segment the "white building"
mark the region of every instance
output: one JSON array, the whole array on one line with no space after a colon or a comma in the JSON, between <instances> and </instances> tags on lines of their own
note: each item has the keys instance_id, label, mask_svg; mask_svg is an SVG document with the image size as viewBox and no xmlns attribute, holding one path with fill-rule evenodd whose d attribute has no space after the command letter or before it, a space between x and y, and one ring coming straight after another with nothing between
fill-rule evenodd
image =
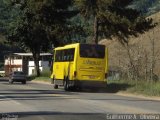
<instances>
[{"instance_id":1,"label":"white building","mask_svg":"<svg viewBox=\"0 0 160 120\"><path fill-rule=\"evenodd\" d=\"M28 75L32 75L35 74L35 65L33 60L33 56L32 53L15 53L5 56L5 61L4 65L5 71L5 75L8 76L10 72L15 71L22 71L26 74ZM40 55L39 68L42 73L45 70L50 70L52 57L52 54L48 53L41 53Z\"/></svg>"}]
</instances>

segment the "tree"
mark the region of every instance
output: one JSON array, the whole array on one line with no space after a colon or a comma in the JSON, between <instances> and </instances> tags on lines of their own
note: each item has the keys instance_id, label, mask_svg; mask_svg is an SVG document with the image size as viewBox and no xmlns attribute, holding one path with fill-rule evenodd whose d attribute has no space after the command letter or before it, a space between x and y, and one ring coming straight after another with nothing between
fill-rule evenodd
<instances>
[{"instance_id":1,"label":"tree","mask_svg":"<svg viewBox=\"0 0 160 120\"><path fill-rule=\"evenodd\" d=\"M82 15L86 18L93 18L94 24L93 23L94 33L93 41L97 44L98 44L98 41L99 37L103 37L112 39L113 37L117 37L120 41L121 43L125 43L128 41L128 37L132 35L136 37L138 33L142 33L152 27L152 19L146 19L139 14L141 13L128 7L133 1L134 0L75 0L75 4L78 8Z\"/></svg>"},{"instance_id":2,"label":"tree","mask_svg":"<svg viewBox=\"0 0 160 120\"><path fill-rule=\"evenodd\" d=\"M46 51L53 43L56 47L59 44L63 44L63 41L59 41L62 40L65 34L66 24L67 17L68 18L72 16L68 8L72 1L68 0L63 0L63 2L58 0L43 0L39 1L35 0L26 0L28 1L20 0L15 0L12 5L15 7L15 6L19 8L19 17L17 16L15 20L10 23L8 31L8 38L11 42L15 42L20 45L19 46L24 48L32 52L35 64L35 65L37 76L40 76L39 63L40 51Z\"/></svg>"},{"instance_id":3,"label":"tree","mask_svg":"<svg viewBox=\"0 0 160 120\"><path fill-rule=\"evenodd\" d=\"M5 8L7 8L4 0L0 0L0 35L2 35L5 31L5 23L8 22L9 17L9 13L7 9Z\"/></svg>"},{"instance_id":4,"label":"tree","mask_svg":"<svg viewBox=\"0 0 160 120\"><path fill-rule=\"evenodd\" d=\"M95 43L98 43L98 26L99 28L98 24L99 18L98 16L99 14L102 10L99 9L103 9L103 11L106 7L107 6L110 4L110 0L109 1L107 0L75 0L75 4L78 8L83 16L88 19L90 19L92 16L94 20L94 25L93 30L94 28L94 34L93 41L95 41Z\"/></svg>"},{"instance_id":5,"label":"tree","mask_svg":"<svg viewBox=\"0 0 160 120\"><path fill-rule=\"evenodd\" d=\"M89 29L90 27L89 23L87 24L85 20L78 14L76 15L68 21L68 29L65 31L67 32L66 39L66 43L76 43L74 42L82 43L86 43L87 39L87 37L88 37L91 30Z\"/></svg>"},{"instance_id":6,"label":"tree","mask_svg":"<svg viewBox=\"0 0 160 120\"><path fill-rule=\"evenodd\" d=\"M11 46L7 44L6 45L7 41L4 34L6 33L7 25L9 23L16 13L17 12L12 12L12 16L9 9L8 8L9 2L10 4L9 0L0 0L0 63L2 62L3 65L4 63L4 55L10 51L11 51L12 48L12 51L16 51L17 49L14 48L18 48L12 45L13 46Z\"/></svg>"}]
</instances>

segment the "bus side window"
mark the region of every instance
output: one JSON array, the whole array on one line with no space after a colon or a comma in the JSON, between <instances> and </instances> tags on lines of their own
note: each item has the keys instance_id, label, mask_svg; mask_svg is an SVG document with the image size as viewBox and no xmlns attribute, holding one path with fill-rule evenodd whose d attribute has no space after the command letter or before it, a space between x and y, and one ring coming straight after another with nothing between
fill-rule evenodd
<instances>
[{"instance_id":1,"label":"bus side window","mask_svg":"<svg viewBox=\"0 0 160 120\"><path fill-rule=\"evenodd\" d=\"M61 60L62 62L66 60L65 55L65 50L62 50L61 53L61 57L62 59Z\"/></svg>"},{"instance_id":2,"label":"bus side window","mask_svg":"<svg viewBox=\"0 0 160 120\"><path fill-rule=\"evenodd\" d=\"M58 56L59 58L58 53L60 51L56 51L55 54L55 62L59 61L58 60Z\"/></svg>"},{"instance_id":3,"label":"bus side window","mask_svg":"<svg viewBox=\"0 0 160 120\"><path fill-rule=\"evenodd\" d=\"M59 63L62 59L62 53L63 52L59 51L58 56L58 61Z\"/></svg>"},{"instance_id":4,"label":"bus side window","mask_svg":"<svg viewBox=\"0 0 160 120\"><path fill-rule=\"evenodd\" d=\"M74 55L75 49L73 48L69 50L70 55L69 53L70 58L69 61L73 61L74 59Z\"/></svg>"},{"instance_id":5,"label":"bus side window","mask_svg":"<svg viewBox=\"0 0 160 120\"><path fill-rule=\"evenodd\" d=\"M73 61L74 59L74 57L75 49L73 48L69 49L63 50L57 50L56 53L55 58L55 62L59 62L68 61Z\"/></svg>"},{"instance_id":6,"label":"bus side window","mask_svg":"<svg viewBox=\"0 0 160 120\"><path fill-rule=\"evenodd\" d=\"M64 60L62 61L67 61L67 57L68 51L66 50L64 50L64 56L63 54Z\"/></svg>"},{"instance_id":7,"label":"bus side window","mask_svg":"<svg viewBox=\"0 0 160 120\"><path fill-rule=\"evenodd\" d=\"M65 51L61 50L61 59L60 60L61 62L64 61L64 52Z\"/></svg>"},{"instance_id":8,"label":"bus side window","mask_svg":"<svg viewBox=\"0 0 160 120\"><path fill-rule=\"evenodd\" d=\"M69 61L69 50L66 50L66 54L67 58L66 61Z\"/></svg>"},{"instance_id":9,"label":"bus side window","mask_svg":"<svg viewBox=\"0 0 160 120\"><path fill-rule=\"evenodd\" d=\"M58 51L57 49L55 57L55 62L59 62L62 61L62 53L59 49Z\"/></svg>"}]
</instances>

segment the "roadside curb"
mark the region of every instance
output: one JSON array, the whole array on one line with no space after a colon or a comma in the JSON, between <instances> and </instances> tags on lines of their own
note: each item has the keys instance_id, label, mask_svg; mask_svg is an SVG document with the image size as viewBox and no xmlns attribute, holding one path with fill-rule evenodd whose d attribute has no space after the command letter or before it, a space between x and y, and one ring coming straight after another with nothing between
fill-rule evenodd
<instances>
[{"instance_id":1,"label":"roadside curb","mask_svg":"<svg viewBox=\"0 0 160 120\"><path fill-rule=\"evenodd\" d=\"M33 81L35 80L29 82L35 83L44 84L51 85L51 83L42 81Z\"/></svg>"},{"instance_id":2,"label":"roadside curb","mask_svg":"<svg viewBox=\"0 0 160 120\"><path fill-rule=\"evenodd\" d=\"M153 100L160 101L160 97L154 96L147 96L140 94L135 94L123 92L119 92L115 94L118 95L127 97L131 97L144 99Z\"/></svg>"}]
</instances>

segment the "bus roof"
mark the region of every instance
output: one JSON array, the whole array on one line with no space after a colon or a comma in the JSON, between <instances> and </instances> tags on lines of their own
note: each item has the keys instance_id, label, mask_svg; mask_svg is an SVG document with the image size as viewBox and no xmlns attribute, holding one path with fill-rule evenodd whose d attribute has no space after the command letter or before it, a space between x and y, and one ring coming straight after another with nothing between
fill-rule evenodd
<instances>
[{"instance_id":1,"label":"bus roof","mask_svg":"<svg viewBox=\"0 0 160 120\"><path fill-rule=\"evenodd\" d=\"M69 44L62 47L56 47L55 50L60 50L66 48L72 48L76 47L81 43L76 43L72 44Z\"/></svg>"},{"instance_id":2,"label":"bus roof","mask_svg":"<svg viewBox=\"0 0 160 120\"><path fill-rule=\"evenodd\" d=\"M77 47L79 44L81 44L81 43L73 43L73 44L69 44L61 47L56 47L55 50L61 50L61 49L65 49L66 48L67 49L67 48L74 48ZM104 46L104 45L98 44L98 45ZM84 44L86 44L84 43ZM83 43L82 43L83 44ZM92 45L92 44L91 44Z\"/></svg>"}]
</instances>

